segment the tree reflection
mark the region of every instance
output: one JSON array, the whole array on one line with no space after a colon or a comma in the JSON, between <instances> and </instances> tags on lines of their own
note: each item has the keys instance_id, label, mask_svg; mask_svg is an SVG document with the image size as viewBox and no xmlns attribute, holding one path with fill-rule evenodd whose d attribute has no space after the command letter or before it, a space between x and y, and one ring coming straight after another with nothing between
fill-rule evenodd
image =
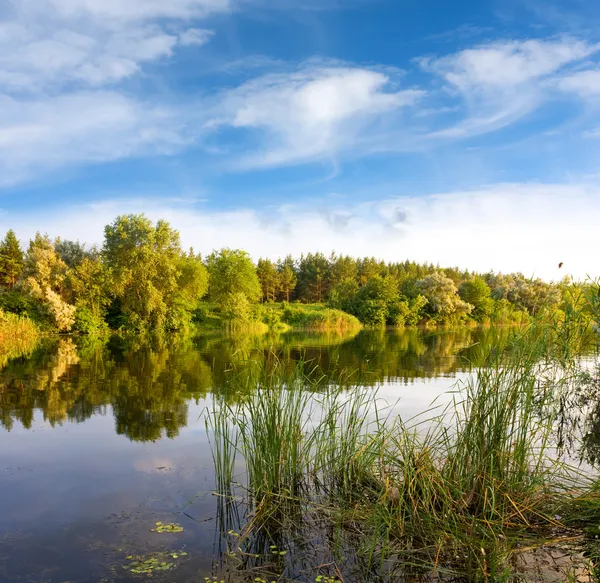
<instances>
[{"instance_id":1,"label":"tree reflection","mask_svg":"<svg viewBox=\"0 0 600 583\"><path fill-rule=\"evenodd\" d=\"M96 339L87 337L59 339L39 346L28 355L9 360L0 371L0 425L9 432L16 421L31 429L36 409L52 427L67 422L81 423L95 415L113 414L115 421L115 431L135 441L154 441L165 437L174 438L187 423L188 404L192 399L197 402L212 391L227 394L228 398L240 398L231 390L232 378L237 386L253 390L252 380L266 358L276 358L290 368L302 362L306 373L325 386L343 377L346 382L371 386L383 382L410 383L416 379L448 376L477 365L481 347L508 335L508 330L462 328L458 330L368 330L346 334L331 333L315 334L297 332L254 335L155 336L151 337Z\"/></svg>"}]
</instances>

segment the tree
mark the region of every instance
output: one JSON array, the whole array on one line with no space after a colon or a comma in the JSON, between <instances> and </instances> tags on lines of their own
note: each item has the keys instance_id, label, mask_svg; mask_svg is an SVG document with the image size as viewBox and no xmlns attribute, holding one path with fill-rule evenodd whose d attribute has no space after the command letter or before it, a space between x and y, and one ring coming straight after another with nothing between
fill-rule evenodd
<instances>
[{"instance_id":1,"label":"tree","mask_svg":"<svg viewBox=\"0 0 600 583\"><path fill-rule=\"evenodd\" d=\"M110 285L110 272L99 258L85 257L69 274L69 282L74 298L76 309L75 319L77 329L81 332L89 333L106 327L105 318L107 308L110 304L111 300L109 293Z\"/></svg>"},{"instance_id":2,"label":"tree","mask_svg":"<svg viewBox=\"0 0 600 583\"><path fill-rule=\"evenodd\" d=\"M261 286L253 263L246 251L224 248L209 255L206 262L209 274L209 295L212 300L217 303L224 313L228 311L233 303L236 307L233 313L239 312L238 307L243 304L248 307L250 303L259 301L262 294ZM243 302L242 296L247 302Z\"/></svg>"},{"instance_id":3,"label":"tree","mask_svg":"<svg viewBox=\"0 0 600 583\"><path fill-rule=\"evenodd\" d=\"M280 290L283 295L284 299L288 302L297 285L297 276L295 267L295 263L292 257L289 255L282 261L278 261L277 265L277 269L279 273L280 281Z\"/></svg>"},{"instance_id":4,"label":"tree","mask_svg":"<svg viewBox=\"0 0 600 583\"><path fill-rule=\"evenodd\" d=\"M6 235L4 240L0 244L0 284L12 291L21 274L23 268L24 254L21 248L18 240L13 230L9 230Z\"/></svg>"},{"instance_id":5,"label":"tree","mask_svg":"<svg viewBox=\"0 0 600 583\"><path fill-rule=\"evenodd\" d=\"M390 277L372 276L364 286L360 287L358 291L346 309L348 311L357 317L362 323L373 326L382 326L390 322L390 318L392 307L396 305L399 299L398 290L395 281Z\"/></svg>"},{"instance_id":6,"label":"tree","mask_svg":"<svg viewBox=\"0 0 600 583\"><path fill-rule=\"evenodd\" d=\"M57 254L52 243L48 237L37 233L34 239L30 241L29 249L24 261L22 276L22 288L30 295L42 304L46 312L50 315L59 331L69 331L74 323L75 307L67 302L68 291L65 285L65 281L68 269L66 265Z\"/></svg>"},{"instance_id":7,"label":"tree","mask_svg":"<svg viewBox=\"0 0 600 583\"><path fill-rule=\"evenodd\" d=\"M86 246L78 241L62 240L59 238L55 241L54 246L55 250L60 257L68 267L73 268L77 267L79 265L87 258L91 259L98 258L99 253L95 247L87 250Z\"/></svg>"},{"instance_id":8,"label":"tree","mask_svg":"<svg viewBox=\"0 0 600 583\"><path fill-rule=\"evenodd\" d=\"M432 320L442 323L458 322L472 311L473 306L462 300L457 293L458 291L453 281L440 272L436 272L420 280L416 284L416 288L427 300L426 308Z\"/></svg>"},{"instance_id":9,"label":"tree","mask_svg":"<svg viewBox=\"0 0 600 583\"><path fill-rule=\"evenodd\" d=\"M166 221L159 220L155 225L144 215L122 215L105 228L105 238L102 254L106 266L111 270L112 292L120 307L129 327L136 329L157 328L177 328L186 324L179 300L198 293L197 301L203 295L206 284L204 269L197 258L187 258L181 249L179 235ZM192 269L188 262L196 263Z\"/></svg>"},{"instance_id":10,"label":"tree","mask_svg":"<svg viewBox=\"0 0 600 583\"><path fill-rule=\"evenodd\" d=\"M365 285L370 279L378 276L382 277L387 274L387 269L384 263L372 257L370 258L364 258L358 261L359 283L361 285Z\"/></svg>"},{"instance_id":11,"label":"tree","mask_svg":"<svg viewBox=\"0 0 600 583\"><path fill-rule=\"evenodd\" d=\"M321 253L309 253L309 254L301 256L298 268L298 280L297 287L298 297L303 301L309 303L316 302L320 303L324 300L327 294L327 277L329 266L329 262L325 256Z\"/></svg>"},{"instance_id":12,"label":"tree","mask_svg":"<svg viewBox=\"0 0 600 583\"><path fill-rule=\"evenodd\" d=\"M256 271L261 285L263 301L271 302L275 301L276 296L281 287L281 278L276 266L271 260L261 258L258 262Z\"/></svg>"},{"instance_id":13,"label":"tree","mask_svg":"<svg viewBox=\"0 0 600 583\"><path fill-rule=\"evenodd\" d=\"M343 282L358 282L358 265L356 260L349 256L338 256L332 254L329 261L329 267L327 281L327 285L330 295L336 287Z\"/></svg>"},{"instance_id":14,"label":"tree","mask_svg":"<svg viewBox=\"0 0 600 583\"><path fill-rule=\"evenodd\" d=\"M483 278L476 276L462 283L459 288L459 295L464 301L473 306L473 310L472 315L477 321L481 322L488 319L494 308L494 303L491 297L491 290Z\"/></svg>"}]
</instances>

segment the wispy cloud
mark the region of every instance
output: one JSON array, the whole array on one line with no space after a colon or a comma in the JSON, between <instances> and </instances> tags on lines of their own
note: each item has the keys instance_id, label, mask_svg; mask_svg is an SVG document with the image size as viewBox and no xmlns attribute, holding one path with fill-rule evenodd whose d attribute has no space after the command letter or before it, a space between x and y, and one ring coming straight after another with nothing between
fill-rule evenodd
<instances>
[{"instance_id":1,"label":"wispy cloud","mask_svg":"<svg viewBox=\"0 0 600 583\"><path fill-rule=\"evenodd\" d=\"M427 69L443 76L447 82L462 91L480 90L487 91L508 90L545 77L557 71L563 66L580 60L600 49L600 47L575 39L568 39L557 41L530 40L520 41L502 41L467 49L454 54L436 59L429 58L421 60L421 64Z\"/></svg>"},{"instance_id":2,"label":"wispy cloud","mask_svg":"<svg viewBox=\"0 0 600 583\"><path fill-rule=\"evenodd\" d=\"M565 76L558 81L558 87L564 91L574 93L583 98L596 98L600 97L600 68L584 70Z\"/></svg>"},{"instance_id":3,"label":"wispy cloud","mask_svg":"<svg viewBox=\"0 0 600 583\"><path fill-rule=\"evenodd\" d=\"M80 0L26 0L17 4L12 16L0 24L0 80L5 91L36 91L63 88L68 82L98 86L119 81L137 73L143 64L171 55L177 45L205 44L211 37L210 31L196 28L186 28L187 19L203 15L212 10L227 9L227 2L213 0L182 0L178 2L107 1L103 2ZM158 21L160 17L174 19L174 22Z\"/></svg>"},{"instance_id":4,"label":"wispy cloud","mask_svg":"<svg viewBox=\"0 0 600 583\"><path fill-rule=\"evenodd\" d=\"M205 210L203 206L156 199L118 200L61 209L61 213L37 215L29 211L22 215L7 213L0 215L0 231L13 227L21 238L31 237L39 228L49 234L95 243L101 242L103 227L121 213L146 212L152 219L165 218L180 230L183 244L205 253L222 246L245 248L256 258L262 256L275 258L288 253L297 255L311 251L348 253L357 256L371 255L392 261L410 259L481 270L521 271L525 274L555 279L571 274L583 278L588 275L600 276L600 271L588 273L596 264L597 219L600 214L600 186L580 183L571 185L535 184L503 184L472 191L449 192L420 197L381 193L378 200L360 204L323 203L319 206L288 204L271 211L259 211L249 208L226 211ZM557 236L568 229L569 237ZM565 263L562 271L557 268L559 262Z\"/></svg>"},{"instance_id":5,"label":"wispy cloud","mask_svg":"<svg viewBox=\"0 0 600 583\"><path fill-rule=\"evenodd\" d=\"M373 132L378 132L377 123L385 115L387 120L402 108L415 104L425 92L413 89L396 90L389 76L378 70L348 66L323 67L308 65L295 72L263 76L225 93L208 127L218 129L225 126L240 130L255 130L260 134L254 146L258 152L242 156L241 167L264 167L303 162L334 156L339 153L359 147L366 133L370 133L370 139L375 139Z\"/></svg>"},{"instance_id":6,"label":"wispy cloud","mask_svg":"<svg viewBox=\"0 0 600 583\"><path fill-rule=\"evenodd\" d=\"M569 73L568 68L600 50L600 46L571 38L548 40L532 39L520 41L498 41L463 50L453 54L437 58L425 58L417 60L425 70L442 77L446 83L450 96L462 100L465 115L454 125L432 131L429 137L459 138L472 136L497 130L515 123L532 112L552 95L553 86L560 83Z\"/></svg>"},{"instance_id":7,"label":"wispy cloud","mask_svg":"<svg viewBox=\"0 0 600 583\"><path fill-rule=\"evenodd\" d=\"M67 164L87 162L103 162L146 153L169 153L183 145L186 139L180 130L180 123L175 111L132 99L110 90L72 93L44 99L16 100L7 96L0 96L0 184L11 184L27 177L34 171L38 174L44 171L62 167Z\"/></svg>"}]
</instances>

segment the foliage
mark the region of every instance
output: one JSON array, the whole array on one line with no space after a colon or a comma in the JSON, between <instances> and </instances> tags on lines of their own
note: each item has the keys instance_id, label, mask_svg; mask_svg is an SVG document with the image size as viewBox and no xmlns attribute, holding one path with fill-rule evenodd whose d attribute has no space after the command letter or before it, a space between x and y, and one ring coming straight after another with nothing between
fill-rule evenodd
<instances>
[{"instance_id":1,"label":"foliage","mask_svg":"<svg viewBox=\"0 0 600 583\"><path fill-rule=\"evenodd\" d=\"M183 532L184 528L180 525L176 523L164 523L161 521L157 521L155 524L155 528L150 529L152 532L163 533L178 533Z\"/></svg>"},{"instance_id":2,"label":"foliage","mask_svg":"<svg viewBox=\"0 0 600 583\"><path fill-rule=\"evenodd\" d=\"M268 302L274 302L282 286L281 277L276 265L270 259L259 259L257 264L256 271L262 290L262 300Z\"/></svg>"},{"instance_id":3,"label":"foliage","mask_svg":"<svg viewBox=\"0 0 600 583\"><path fill-rule=\"evenodd\" d=\"M104 263L111 273L112 294L117 299L129 328L141 330L149 328L159 329L178 328L186 324L181 321L181 307L190 304L190 296L199 296L205 292L207 278L199 259L192 256L185 256L181 249L178 232L170 227L167 222L160 220L154 225L145 215L128 215L119 217L105 229L105 240L102 252Z\"/></svg>"},{"instance_id":4,"label":"foliage","mask_svg":"<svg viewBox=\"0 0 600 583\"><path fill-rule=\"evenodd\" d=\"M492 343L480 352L483 363L457 385L448 408L406 421L381 404L376 392L348 383L342 378L321 386L307 373L311 363L302 362L290 369L271 352L253 376L242 380L235 374L228 388L239 385L246 398L236 405L224 399L213 403L211 440L217 473L226 470L219 489L237 502L241 494L247 510L238 529L246 540L256 539L259 543L275 531L280 540L302 540L302 536L316 531L332 533L324 543L332 554L343 547L345 557L352 540L356 541L357 556L373 569L358 580L404 581L387 570L391 565L421 567L424 575L441 572L452 580L498 581L514 555L538 541L547 542L548 533L564 538L572 524L597 536L598 476L586 477L581 469L557 460L553 439L558 396L567 394L579 377L576 353L570 351L586 336L586 319L577 311L566 321L539 319L524 329L511 329L508 344ZM248 493L230 482L240 462L244 465ZM333 564L323 559L321 566Z\"/></svg>"},{"instance_id":5,"label":"foliage","mask_svg":"<svg viewBox=\"0 0 600 583\"><path fill-rule=\"evenodd\" d=\"M310 303L319 303L325 300L327 293L327 275L329 267L329 263L326 257L321 253L310 253L301 257L298 263L297 286L298 294L302 296L304 301Z\"/></svg>"},{"instance_id":6,"label":"foliage","mask_svg":"<svg viewBox=\"0 0 600 583\"><path fill-rule=\"evenodd\" d=\"M124 569L135 575L146 575L151 577L154 574L164 571L169 571L177 567L177 563L172 560L187 556L187 552L173 551L175 552L157 552L144 555L130 555L125 558L130 562L122 566Z\"/></svg>"},{"instance_id":7,"label":"foliage","mask_svg":"<svg viewBox=\"0 0 600 583\"><path fill-rule=\"evenodd\" d=\"M440 272L436 272L416 282L416 288L427 301L425 309L430 315L432 320L441 323L456 323L461 321L473 310L473 306L462 300L457 293L457 289L452 279L448 278Z\"/></svg>"},{"instance_id":8,"label":"foliage","mask_svg":"<svg viewBox=\"0 0 600 583\"><path fill-rule=\"evenodd\" d=\"M40 302L46 312L52 320L58 331L70 331L74 323L75 307L67 301L68 295L68 290L65 284L68 269L66 264L62 261L56 252L53 244L47 236L41 236L38 232L35 238L31 241L25 258L22 275L22 287L31 297Z\"/></svg>"},{"instance_id":9,"label":"foliage","mask_svg":"<svg viewBox=\"0 0 600 583\"><path fill-rule=\"evenodd\" d=\"M87 249L86 246L78 241L62 240L60 238L55 241L54 246L55 250L63 262L70 268L75 268L81 264L86 259L96 259L99 257L99 253L96 248Z\"/></svg>"},{"instance_id":10,"label":"foliage","mask_svg":"<svg viewBox=\"0 0 600 583\"><path fill-rule=\"evenodd\" d=\"M261 286L254 266L248 254L243 251L224 248L209 255L206 262L210 278L209 291L210 298L220 306L222 310L231 313L231 306L249 305L250 303L258 301L261 297ZM235 315L237 308L232 311Z\"/></svg>"},{"instance_id":11,"label":"foliage","mask_svg":"<svg viewBox=\"0 0 600 583\"><path fill-rule=\"evenodd\" d=\"M489 318L494 308L494 304L491 298L491 291L485 280L481 277L475 277L463 282L459 288L459 294L462 300L473 306L472 316L476 321L482 322Z\"/></svg>"},{"instance_id":12,"label":"foliage","mask_svg":"<svg viewBox=\"0 0 600 583\"><path fill-rule=\"evenodd\" d=\"M282 312L281 321L286 324L294 327L309 330L326 330L330 329L337 330L360 328L361 324L358 319L349 314L339 310L320 306L310 307L299 305L289 305L285 304Z\"/></svg>"},{"instance_id":13,"label":"foliage","mask_svg":"<svg viewBox=\"0 0 600 583\"><path fill-rule=\"evenodd\" d=\"M289 255L284 259L277 262L277 270L279 274L280 287L280 291L282 295L282 299L288 302L290 301L291 296L295 289L297 284L297 276L294 259Z\"/></svg>"},{"instance_id":14,"label":"foliage","mask_svg":"<svg viewBox=\"0 0 600 583\"><path fill-rule=\"evenodd\" d=\"M399 299L398 290L395 282L392 278L388 277L383 278L377 275L368 280L363 286L359 288L356 294L344 308L351 313L358 317L361 322L367 325L374 326L382 326L391 322L391 318L390 313L393 307L398 304Z\"/></svg>"},{"instance_id":15,"label":"foliage","mask_svg":"<svg viewBox=\"0 0 600 583\"><path fill-rule=\"evenodd\" d=\"M10 290L14 288L22 272L24 259L24 255L17 238L13 230L9 230L4 239L0 244L0 285Z\"/></svg>"},{"instance_id":16,"label":"foliage","mask_svg":"<svg viewBox=\"0 0 600 583\"><path fill-rule=\"evenodd\" d=\"M7 313L0 309L0 366L5 366L7 359L30 353L37 342L39 338L39 329L32 321L27 318L11 313Z\"/></svg>"},{"instance_id":17,"label":"foliage","mask_svg":"<svg viewBox=\"0 0 600 583\"><path fill-rule=\"evenodd\" d=\"M591 306L598 302L593 284L565 280L554 284L519 274L471 273L456 267L447 268L408 261L387 263L372 257L358 258L337 254L309 253L296 260L290 255L276 262L261 258L255 266L247 252L225 248L213 252L204 260L192 251L182 252L178 233L163 220L154 224L144 215L120 216L105 228L105 239L101 252L78 241L54 240L37 233L24 258L15 234L10 230L0 245L0 307L9 312L26 315L43 327L91 333L109 328L135 331L187 329L192 322L211 327L265 325L273 329L288 325L319 329L356 326L356 322L333 313L315 315L313 310L276 314L261 310L256 303L273 304L279 301L318 304L347 313L368 327L477 323L525 324L538 315L567 317L566 307L576 302L590 322L600 327L600 318ZM200 303L208 292L209 303Z\"/></svg>"}]
</instances>

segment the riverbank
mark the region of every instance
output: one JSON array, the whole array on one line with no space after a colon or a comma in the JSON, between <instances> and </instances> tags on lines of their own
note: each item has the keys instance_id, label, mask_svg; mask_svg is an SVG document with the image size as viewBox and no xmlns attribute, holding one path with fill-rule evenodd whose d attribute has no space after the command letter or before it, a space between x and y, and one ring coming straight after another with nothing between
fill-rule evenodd
<instances>
[{"instance_id":1,"label":"riverbank","mask_svg":"<svg viewBox=\"0 0 600 583\"><path fill-rule=\"evenodd\" d=\"M216 306L208 303L201 304L196 313L194 322L202 329L230 329L242 331L252 330L257 331L277 330L282 331L288 330L309 331L341 331L360 330L363 326L357 318L340 310L327 307L323 304L290 304L284 302L278 303L258 304L254 306L248 318L235 320L224 316Z\"/></svg>"}]
</instances>

